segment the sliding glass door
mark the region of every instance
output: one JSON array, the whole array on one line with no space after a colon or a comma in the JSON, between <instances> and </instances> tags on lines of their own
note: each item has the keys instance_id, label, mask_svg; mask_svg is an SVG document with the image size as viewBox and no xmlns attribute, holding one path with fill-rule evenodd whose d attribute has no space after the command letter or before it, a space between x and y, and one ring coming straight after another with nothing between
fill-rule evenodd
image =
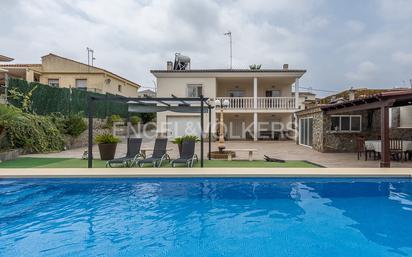
<instances>
[{"instance_id":1,"label":"sliding glass door","mask_svg":"<svg viewBox=\"0 0 412 257\"><path fill-rule=\"evenodd\" d=\"M307 118L300 119L299 124L299 144L307 146L312 146L313 138L313 118L311 117Z\"/></svg>"}]
</instances>

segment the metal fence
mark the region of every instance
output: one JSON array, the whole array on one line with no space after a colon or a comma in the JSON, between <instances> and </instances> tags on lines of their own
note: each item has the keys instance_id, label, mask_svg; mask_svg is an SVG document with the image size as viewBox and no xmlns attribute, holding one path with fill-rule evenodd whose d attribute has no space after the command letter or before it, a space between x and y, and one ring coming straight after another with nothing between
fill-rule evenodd
<instances>
[{"instance_id":1,"label":"metal fence","mask_svg":"<svg viewBox=\"0 0 412 257\"><path fill-rule=\"evenodd\" d=\"M24 80L14 78L10 78L8 86L8 102L17 107L22 108L25 102L23 101L30 102L30 110L34 113L41 115L46 115L52 113L60 113L64 115L75 114L81 114L86 115L87 111L87 96L104 96L108 97L113 95L108 93L104 94L96 93L74 88L58 88L43 84L33 82L29 83ZM104 118L116 114L124 118L128 116L128 111L127 104L122 102L105 101L101 101L94 106L94 116L97 118Z\"/></svg>"}]
</instances>

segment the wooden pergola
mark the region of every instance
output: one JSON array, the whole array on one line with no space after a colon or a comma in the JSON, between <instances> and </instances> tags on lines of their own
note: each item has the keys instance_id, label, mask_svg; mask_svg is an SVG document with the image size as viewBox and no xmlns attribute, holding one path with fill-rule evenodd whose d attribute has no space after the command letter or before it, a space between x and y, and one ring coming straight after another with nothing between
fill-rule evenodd
<instances>
[{"instance_id":1,"label":"wooden pergola","mask_svg":"<svg viewBox=\"0 0 412 257\"><path fill-rule=\"evenodd\" d=\"M93 164L92 160L93 160L92 150L93 144L93 123L94 103L100 101L114 101L128 104L128 113L154 113L166 111L169 111L181 113L200 113L200 120L201 134L200 139L201 143L200 156L200 162L202 169L204 166L204 112L209 114L208 138L209 158L210 160L211 144L211 111L213 106L209 104L208 98L202 96L189 98L190 97L183 98L172 95L172 97L152 98L154 97L131 98L120 96L88 96L87 100L88 112L88 168L92 168ZM128 121L129 123L129 116Z\"/></svg>"},{"instance_id":2,"label":"wooden pergola","mask_svg":"<svg viewBox=\"0 0 412 257\"><path fill-rule=\"evenodd\" d=\"M382 156L380 164L380 167L390 167L389 123L389 109L393 107L399 107L412 105L412 89L410 90L395 90L373 95L367 97L339 103L321 106L321 109L328 115L341 114L350 112L370 110L380 110L381 114L381 132L382 152Z\"/></svg>"}]
</instances>

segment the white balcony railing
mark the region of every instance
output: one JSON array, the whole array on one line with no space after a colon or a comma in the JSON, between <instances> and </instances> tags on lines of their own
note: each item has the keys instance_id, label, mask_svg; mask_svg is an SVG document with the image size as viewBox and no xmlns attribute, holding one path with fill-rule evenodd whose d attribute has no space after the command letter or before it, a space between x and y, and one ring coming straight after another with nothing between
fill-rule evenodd
<instances>
[{"instance_id":1,"label":"white balcony railing","mask_svg":"<svg viewBox=\"0 0 412 257\"><path fill-rule=\"evenodd\" d=\"M257 97L257 109L283 109L281 110L295 109L295 98L293 97Z\"/></svg>"},{"instance_id":2,"label":"white balcony railing","mask_svg":"<svg viewBox=\"0 0 412 257\"><path fill-rule=\"evenodd\" d=\"M221 101L228 100L229 104L228 109L233 110L241 109L244 110L252 110L257 109L264 110L286 110L295 109L295 97L256 97L257 103L256 109L254 105L254 97L216 97Z\"/></svg>"}]
</instances>

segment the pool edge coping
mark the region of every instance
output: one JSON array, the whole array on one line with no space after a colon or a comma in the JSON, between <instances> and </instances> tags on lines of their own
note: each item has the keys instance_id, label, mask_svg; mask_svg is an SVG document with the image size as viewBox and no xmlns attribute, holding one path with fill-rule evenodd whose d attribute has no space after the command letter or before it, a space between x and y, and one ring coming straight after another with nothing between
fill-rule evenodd
<instances>
[{"instance_id":1,"label":"pool edge coping","mask_svg":"<svg viewBox=\"0 0 412 257\"><path fill-rule=\"evenodd\" d=\"M320 177L333 177L337 178L342 177L364 178L371 177L397 177L412 178L412 169L408 168L202 168L161 168L157 169L149 168L115 168L111 169L99 168L90 169L84 168L28 168L22 169L15 168L11 169L0 169L0 179L11 178L182 178L219 177L225 178L234 177Z\"/></svg>"}]
</instances>

